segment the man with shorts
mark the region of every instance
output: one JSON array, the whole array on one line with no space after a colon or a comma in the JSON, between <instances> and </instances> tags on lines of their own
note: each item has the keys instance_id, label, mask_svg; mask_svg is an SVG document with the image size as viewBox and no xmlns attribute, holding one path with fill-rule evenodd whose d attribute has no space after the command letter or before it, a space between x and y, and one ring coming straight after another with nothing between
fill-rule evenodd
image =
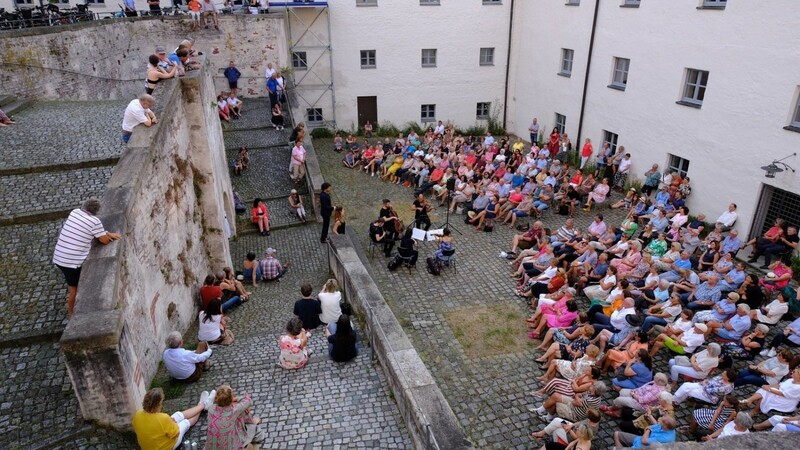
<instances>
[{"instance_id":1,"label":"man with shorts","mask_svg":"<svg viewBox=\"0 0 800 450\"><path fill-rule=\"evenodd\" d=\"M64 274L69 289L68 300L68 317L72 317L81 271L81 266L88 256L92 243L95 238L101 243L105 245L113 241L121 239L120 234L105 231L100 219L96 217L101 205L97 198L90 198L84 203L83 207L72 210L61 230L54 251L53 262Z\"/></svg>"},{"instance_id":2,"label":"man with shorts","mask_svg":"<svg viewBox=\"0 0 800 450\"><path fill-rule=\"evenodd\" d=\"M203 8L199 0L189 0L188 7L191 19L192 19L192 31L196 31L200 26L201 22L200 21L202 8Z\"/></svg>"},{"instance_id":3,"label":"man with shorts","mask_svg":"<svg viewBox=\"0 0 800 450\"><path fill-rule=\"evenodd\" d=\"M210 16L213 20L215 30L219 30L218 21L218 13L215 4L210 0L203 0L202 7L202 12L205 23L204 27L208 30L208 19Z\"/></svg>"}]
</instances>

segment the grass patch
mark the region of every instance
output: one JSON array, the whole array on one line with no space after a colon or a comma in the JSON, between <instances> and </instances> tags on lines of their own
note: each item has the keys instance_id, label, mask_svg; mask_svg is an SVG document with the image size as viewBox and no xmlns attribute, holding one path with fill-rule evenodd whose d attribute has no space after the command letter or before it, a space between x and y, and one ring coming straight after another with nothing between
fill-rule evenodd
<instances>
[{"instance_id":1,"label":"grass patch","mask_svg":"<svg viewBox=\"0 0 800 450\"><path fill-rule=\"evenodd\" d=\"M525 323L521 312L512 305L503 304L490 307L476 307L459 309L445 313L445 318L467 357L472 358L523 352L528 346Z\"/></svg>"},{"instance_id":2,"label":"grass patch","mask_svg":"<svg viewBox=\"0 0 800 450\"><path fill-rule=\"evenodd\" d=\"M164 392L165 400L170 400L182 397L186 389L187 384L174 381L169 375L161 362L158 370L150 385L150 389L157 388L161 388Z\"/></svg>"}]
</instances>

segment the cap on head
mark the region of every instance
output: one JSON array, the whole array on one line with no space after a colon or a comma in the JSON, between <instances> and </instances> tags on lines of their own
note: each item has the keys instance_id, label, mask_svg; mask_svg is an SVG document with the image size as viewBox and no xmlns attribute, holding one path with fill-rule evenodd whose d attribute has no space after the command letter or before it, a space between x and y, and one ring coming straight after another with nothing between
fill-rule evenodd
<instances>
[{"instance_id":1,"label":"cap on head","mask_svg":"<svg viewBox=\"0 0 800 450\"><path fill-rule=\"evenodd\" d=\"M276 252L276 250L274 248L270 247L266 249L266 254L270 255L271 254L275 254Z\"/></svg>"},{"instance_id":2,"label":"cap on head","mask_svg":"<svg viewBox=\"0 0 800 450\"><path fill-rule=\"evenodd\" d=\"M166 50L165 47L161 46L157 46L155 49L155 53L158 54L166 54Z\"/></svg>"},{"instance_id":3,"label":"cap on head","mask_svg":"<svg viewBox=\"0 0 800 450\"><path fill-rule=\"evenodd\" d=\"M292 194L297 194L297 190L295 189L293 189L289 192Z\"/></svg>"}]
</instances>

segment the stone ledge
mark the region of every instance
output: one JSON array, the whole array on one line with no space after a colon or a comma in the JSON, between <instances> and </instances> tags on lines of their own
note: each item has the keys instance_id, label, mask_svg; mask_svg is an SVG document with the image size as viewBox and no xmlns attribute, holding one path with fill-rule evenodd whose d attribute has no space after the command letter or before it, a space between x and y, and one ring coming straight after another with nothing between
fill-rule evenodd
<instances>
[{"instance_id":1,"label":"stone ledge","mask_svg":"<svg viewBox=\"0 0 800 450\"><path fill-rule=\"evenodd\" d=\"M61 337L60 343L66 354L75 353L83 353L91 349L116 348L119 344L124 322L122 312L118 310L100 311L86 312L82 314L75 314L68 324Z\"/></svg>"},{"instance_id":2,"label":"stone ledge","mask_svg":"<svg viewBox=\"0 0 800 450\"><path fill-rule=\"evenodd\" d=\"M433 436L440 448L455 449L469 449L473 447L430 372L413 346L359 257L358 250L348 235L329 235L329 263L334 276L339 282L346 297L357 313L363 317L366 324L364 334L371 343L379 362L383 367L416 448L428 448L429 435Z\"/></svg>"}]
</instances>

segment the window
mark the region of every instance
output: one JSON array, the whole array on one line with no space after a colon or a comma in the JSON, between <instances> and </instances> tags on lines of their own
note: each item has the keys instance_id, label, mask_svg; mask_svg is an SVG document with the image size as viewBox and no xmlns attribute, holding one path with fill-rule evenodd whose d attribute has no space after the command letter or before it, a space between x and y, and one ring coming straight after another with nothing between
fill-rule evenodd
<instances>
[{"instance_id":1,"label":"window","mask_svg":"<svg viewBox=\"0 0 800 450\"><path fill-rule=\"evenodd\" d=\"M697 8L699 9L724 9L728 0L702 0L702 5Z\"/></svg>"},{"instance_id":2,"label":"window","mask_svg":"<svg viewBox=\"0 0 800 450\"><path fill-rule=\"evenodd\" d=\"M438 0L420 0L420 5L440 5L440 1Z\"/></svg>"},{"instance_id":3,"label":"window","mask_svg":"<svg viewBox=\"0 0 800 450\"><path fill-rule=\"evenodd\" d=\"M640 5L640 0L624 0L622 5L619 6L623 7L638 8Z\"/></svg>"},{"instance_id":4,"label":"window","mask_svg":"<svg viewBox=\"0 0 800 450\"><path fill-rule=\"evenodd\" d=\"M668 162L667 167L670 172L676 171L682 179L684 177L688 174L689 164L689 160L680 157L672 154L668 154Z\"/></svg>"},{"instance_id":5,"label":"window","mask_svg":"<svg viewBox=\"0 0 800 450\"><path fill-rule=\"evenodd\" d=\"M555 113L555 126L560 134L563 134L565 130L566 122L566 116L563 115L558 113Z\"/></svg>"},{"instance_id":6,"label":"window","mask_svg":"<svg viewBox=\"0 0 800 450\"><path fill-rule=\"evenodd\" d=\"M682 100L677 103L689 106L699 107L702 105L708 80L709 72L695 69L687 69L687 75Z\"/></svg>"},{"instance_id":7,"label":"window","mask_svg":"<svg viewBox=\"0 0 800 450\"><path fill-rule=\"evenodd\" d=\"M580 0L567 0L566 5L571 6L579 6L580 4Z\"/></svg>"},{"instance_id":8,"label":"window","mask_svg":"<svg viewBox=\"0 0 800 450\"><path fill-rule=\"evenodd\" d=\"M377 0L356 0L356 6L377 6Z\"/></svg>"},{"instance_id":9,"label":"window","mask_svg":"<svg viewBox=\"0 0 800 450\"><path fill-rule=\"evenodd\" d=\"M292 67L297 70L307 70L308 66L307 61L307 52L292 52L291 56L292 62Z\"/></svg>"},{"instance_id":10,"label":"window","mask_svg":"<svg viewBox=\"0 0 800 450\"><path fill-rule=\"evenodd\" d=\"M570 77L572 69L573 63L574 54L574 50L562 48L562 59L560 72L558 74L563 76Z\"/></svg>"},{"instance_id":11,"label":"window","mask_svg":"<svg viewBox=\"0 0 800 450\"><path fill-rule=\"evenodd\" d=\"M424 124L424 122L435 122L435 116L436 104L422 104L421 107L421 120Z\"/></svg>"},{"instance_id":12,"label":"window","mask_svg":"<svg viewBox=\"0 0 800 450\"><path fill-rule=\"evenodd\" d=\"M421 67L436 67L437 63L437 49L422 49L421 54Z\"/></svg>"},{"instance_id":13,"label":"window","mask_svg":"<svg viewBox=\"0 0 800 450\"><path fill-rule=\"evenodd\" d=\"M618 138L618 134L605 130L603 130L603 145L608 144L611 151L616 153Z\"/></svg>"},{"instance_id":14,"label":"window","mask_svg":"<svg viewBox=\"0 0 800 450\"><path fill-rule=\"evenodd\" d=\"M33 0L15 0L15 5L31 5L33 4Z\"/></svg>"},{"instance_id":15,"label":"window","mask_svg":"<svg viewBox=\"0 0 800 450\"><path fill-rule=\"evenodd\" d=\"M799 95L797 101L795 104L793 112L791 121L789 126L783 128L792 131L796 131L800 132L800 97Z\"/></svg>"},{"instance_id":16,"label":"window","mask_svg":"<svg viewBox=\"0 0 800 450\"><path fill-rule=\"evenodd\" d=\"M627 82L630 60L625 58L618 58L614 57L614 70L610 87L624 91L626 86Z\"/></svg>"},{"instance_id":17,"label":"window","mask_svg":"<svg viewBox=\"0 0 800 450\"><path fill-rule=\"evenodd\" d=\"M306 108L306 118L307 122L312 123L322 123L324 120L321 108Z\"/></svg>"},{"instance_id":18,"label":"window","mask_svg":"<svg viewBox=\"0 0 800 450\"><path fill-rule=\"evenodd\" d=\"M491 102L478 102L476 110L476 119L480 120L483 119L488 119L490 115L490 110Z\"/></svg>"},{"instance_id":19,"label":"window","mask_svg":"<svg viewBox=\"0 0 800 450\"><path fill-rule=\"evenodd\" d=\"M483 0L483 5L498 5L502 4L502 1L500 0Z\"/></svg>"},{"instance_id":20,"label":"window","mask_svg":"<svg viewBox=\"0 0 800 450\"><path fill-rule=\"evenodd\" d=\"M494 48L480 48L480 66L489 66L494 65Z\"/></svg>"},{"instance_id":21,"label":"window","mask_svg":"<svg viewBox=\"0 0 800 450\"><path fill-rule=\"evenodd\" d=\"M376 50L360 50L360 60L361 68L363 69L376 68Z\"/></svg>"},{"instance_id":22,"label":"window","mask_svg":"<svg viewBox=\"0 0 800 450\"><path fill-rule=\"evenodd\" d=\"M89 4L104 4L105 2L105 0L87 0L86 3Z\"/></svg>"}]
</instances>

